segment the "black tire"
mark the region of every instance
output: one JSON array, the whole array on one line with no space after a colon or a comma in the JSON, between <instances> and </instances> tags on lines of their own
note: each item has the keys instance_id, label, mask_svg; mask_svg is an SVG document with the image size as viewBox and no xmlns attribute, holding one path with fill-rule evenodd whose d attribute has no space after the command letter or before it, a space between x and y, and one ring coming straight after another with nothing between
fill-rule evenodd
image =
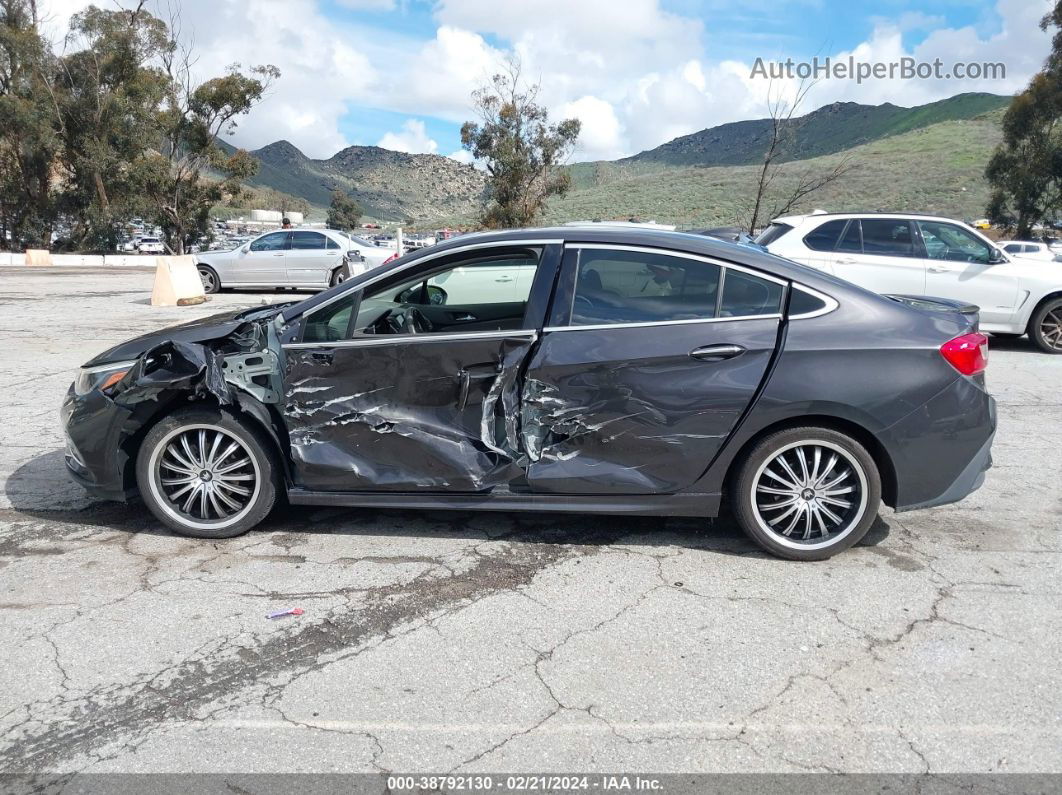
<instances>
[{"instance_id":1,"label":"black tire","mask_svg":"<svg viewBox=\"0 0 1062 795\"><path fill-rule=\"evenodd\" d=\"M199 264L197 268L200 278L203 284L204 292L208 294L214 294L220 292L221 288L221 284L220 279L214 269L207 265Z\"/></svg>"},{"instance_id":2,"label":"black tire","mask_svg":"<svg viewBox=\"0 0 1062 795\"><path fill-rule=\"evenodd\" d=\"M826 428L808 426L788 429L770 434L755 445L731 482L729 498L735 517L745 533L764 550L782 558L805 561L824 560L858 543L876 519L881 496L880 474L872 457L860 443L842 433ZM797 526L789 525L795 515ZM833 518L840 521L834 528ZM805 464L809 474L804 476Z\"/></svg>"},{"instance_id":3,"label":"black tire","mask_svg":"<svg viewBox=\"0 0 1062 795\"><path fill-rule=\"evenodd\" d=\"M185 408L160 420L145 436L137 455L136 476L141 497L154 516L178 534L201 538L228 538L243 534L261 522L273 509L281 484L281 478L268 442L257 430L228 411L204 408ZM234 441L236 449L225 454ZM191 493L191 505L186 504Z\"/></svg>"},{"instance_id":4,"label":"black tire","mask_svg":"<svg viewBox=\"0 0 1062 795\"><path fill-rule=\"evenodd\" d=\"M329 285L333 287L344 282L348 278L347 274L347 270L345 266L340 266L333 271L330 278Z\"/></svg>"},{"instance_id":5,"label":"black tire","mask_svg":"<svg viewBox=\"0 0 1062 795\"><path fill-rule=\"evenodd\" d=\"M1030 322L1029 335L1033 342L1043 351L1050 354L1062 354L1062 297L1046 301L1034 314Z\"/></svg>"}]
</instances>

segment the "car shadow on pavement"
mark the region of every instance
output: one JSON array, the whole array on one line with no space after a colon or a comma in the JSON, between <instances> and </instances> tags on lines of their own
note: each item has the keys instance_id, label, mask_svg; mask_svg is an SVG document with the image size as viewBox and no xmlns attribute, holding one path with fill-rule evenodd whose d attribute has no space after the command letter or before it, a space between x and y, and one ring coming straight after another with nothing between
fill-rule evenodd
<instances>
[{"instance_id":1,"label":"car shadow on pavement","mask_svg":"<svg viewBox=\"0 0 1062 795\"><path fill-rule=\"evenodd\" d=\"M251 533L283 535L283 545L304 542L314 535L384 536L518 542L531 544L673 546L747 557L770 557L746 537L728 511L714 520L691 517L652 517L574 513L383 509L292 506L283 503ZM138 498L127 504L92 500L66 475L63 450L55 450L24 462L3 482L3 492L12 507L0 511L0 522L11 524L23 517L45 523L34 530L33 538L62 537L73 528L164 536L175 535L152 515ZM879 515L859 546L877 546L889 536L890 526ZM0 531L0 553L4 547L4 531Z\"/></svg>"},{"instance_id":2,"label":"car shadow on pavement","mask_svg":"<svg viewBox=\"0 0 1062 795\"><path fill-rule=\"evenodd\" d=\"M994 349L1035 354L1045 353L1026 336L1015 338L1006 338L990 335L989 344L989 351Z\"/></svg>"}]
</instances>

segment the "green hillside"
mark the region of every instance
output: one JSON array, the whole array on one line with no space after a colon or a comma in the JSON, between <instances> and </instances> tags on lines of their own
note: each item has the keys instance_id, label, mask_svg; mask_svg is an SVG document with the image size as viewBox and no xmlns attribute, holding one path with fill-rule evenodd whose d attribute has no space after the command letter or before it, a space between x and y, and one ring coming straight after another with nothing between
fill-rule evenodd
<instances>
[{"instance_id":1,"label":"green hillside","mask_svg":"<svg viewBox=\"0 0 1062 795\"><path fill-rule=\"evenodd\" d=\"M947 121L969 119L1006 106L1011 98L985 93L967 93L922 106L906 108L887 103L875 106L846 102L827 105L791 122L793 142L785 154L787 159L803 159L834 153L889 136ZM760 161L769 143L772 124L771 119L757 119L722 125L677 138L662 145L616 162L621 164L706 165L746 165Z\"/></svg>"},{"instance_id":2,"label":"green hillside","mask_svg":"<svg viewBox=\"0 0 1062 795\"><path fill-rule=\"evenodd\" d=\"M839 211L888 209L937 213L959 218L983 215L989 192L983 177L984 165L1000 138L1001 109L969 120L947 121L893 135L834 154L784 164L776 183L776 194L781 194L806 170L826 171L842 157L848 156L856 169L810 198L799 209L805 211L817 208ZM548 224L576 220L637 218L688 227L734 225L747 218L754 194L758 169L757 165L671 168L641 163L630 167L604 163L591 181L583 170L581 184L563 198L551 200L545 220Z\"/></svg>"}]
</instances>

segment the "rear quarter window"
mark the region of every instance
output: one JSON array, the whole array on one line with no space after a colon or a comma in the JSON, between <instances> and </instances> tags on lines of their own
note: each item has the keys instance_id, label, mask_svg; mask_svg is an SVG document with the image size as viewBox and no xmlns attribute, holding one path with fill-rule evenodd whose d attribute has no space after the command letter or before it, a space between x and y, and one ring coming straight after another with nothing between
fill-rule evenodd
<instances>
[{"instance_id":1,"label":"rear quarter window","mask_svg":"<svg viewBox=\"0 0 1062 795\"><path fill-rule=\"evenodd\" d=\"M821 311L827 308L827 303L820 298L798 288L794 288L791 292L789 304L789 317L796 317L816 313Z\"/></svg>"}]
</instances>

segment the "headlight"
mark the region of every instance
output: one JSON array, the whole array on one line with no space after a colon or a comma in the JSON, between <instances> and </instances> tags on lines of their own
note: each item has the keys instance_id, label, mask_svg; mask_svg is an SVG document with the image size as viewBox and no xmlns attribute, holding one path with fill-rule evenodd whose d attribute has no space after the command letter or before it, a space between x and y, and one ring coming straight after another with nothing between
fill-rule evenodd
<instances>
[{"instance_id":1,"label":"headlight","mask_svg":"<svg viewBox=\"0 0 1062 795\"><path fill-rule=\"evenodd\" d=\"M135 361L130 361L114 363L92 367L81 367L74 383L74 390L77 395L82 396L96 389L105 390L118 382L135 365Z\"/></svg>"}]
</instances>

